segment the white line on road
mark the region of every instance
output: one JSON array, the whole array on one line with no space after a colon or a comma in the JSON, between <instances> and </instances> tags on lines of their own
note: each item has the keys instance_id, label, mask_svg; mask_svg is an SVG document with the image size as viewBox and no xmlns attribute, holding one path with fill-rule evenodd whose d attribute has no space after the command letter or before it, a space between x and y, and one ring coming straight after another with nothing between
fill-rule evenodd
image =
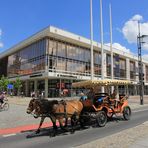
<instances>
[{"instance_id":1,"label":"white line on road","mask_svg":"<svg viewBox=\"0 0 148 148\"><path fill-rule=\"evenodd\" d=\"M3 137L8 137L17 135L14 133L12 134L3 135Z\"/></svg>"}]
</instances>

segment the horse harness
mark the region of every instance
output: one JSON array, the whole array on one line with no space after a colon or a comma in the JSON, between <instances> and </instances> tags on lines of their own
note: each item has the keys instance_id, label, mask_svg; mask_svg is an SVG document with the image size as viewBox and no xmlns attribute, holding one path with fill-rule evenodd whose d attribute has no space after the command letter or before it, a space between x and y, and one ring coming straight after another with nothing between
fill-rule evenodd
<instances>
[{"instance_id":1,"label":"horse harness","mask_svg":"<svg viewBox=\"0 0 148 148\"><path fill-rule=\"evenodd\" d=\"M67 104L65 100L62 100L58 102L59 106L61 103L64 107L64 112L56 113L54 113L55 116L62 115L64 115L65 118L68 118L68 115L74 115L69 113L68 113L66 109ZM78 111L78 109L73 105L69 102L69 103L74 109Z\"/></svg>"}]
</instances>

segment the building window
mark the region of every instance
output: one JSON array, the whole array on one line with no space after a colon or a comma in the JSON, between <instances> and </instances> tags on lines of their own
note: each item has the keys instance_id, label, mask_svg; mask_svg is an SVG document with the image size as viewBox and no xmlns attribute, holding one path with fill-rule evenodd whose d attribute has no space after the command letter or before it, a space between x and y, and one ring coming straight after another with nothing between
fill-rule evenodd
<instances>
[{"instance_id":1,"label":"building window","mask_svg":"<svg viewBox=\"0 0 148 148\"><path fill-rule=\"evenodd\" d=\"M148 66L145 66L146 74L145 72L146 76L146 82L148 82Z\"/></svg>"},{"instance_id":2,"label":"building window","mask_svg":"<svg viewBox=\"0 0 148 148\"><path fill-rule=\"evenodd\" d=\"M107 76L111 76L111 55L107 54L106 57L106 66L107 72Z\"/></svg>"},{"instance_id":3,"label":"building window","mask_svg":"<svg viewBox=\"0 0 148 148\"><path fill-rule=\"evenodd\" d=\"M136 71L135 62L131 61L130 62L130 78L131 80L135 80L136 76L135 75Z\"/></svg>"},{"instance_id":4,"label":"building window","mask_svg":"<svg viewBox=\"0 0 148 148\"><path fill-rule=\"evenodd\" d=\"M38 71L45 70L45 64L46 60L45 56L46 50L46 39L42 39L24 48L19 51L18 51L12 55L8 57L8 77L12 77L18 75L26 75L31 74Z\"/></svg>"},{"instance_id":5,"label":"building window","mask_svg":"<svg viewBox=\"0 0 148 148\"><path fill-rule=\"evenodd\" d=\"M121 59L121 57L119 62L120 72L120 78L126 78L126 60L125 59Z\"/></svg>"}]
</instances>

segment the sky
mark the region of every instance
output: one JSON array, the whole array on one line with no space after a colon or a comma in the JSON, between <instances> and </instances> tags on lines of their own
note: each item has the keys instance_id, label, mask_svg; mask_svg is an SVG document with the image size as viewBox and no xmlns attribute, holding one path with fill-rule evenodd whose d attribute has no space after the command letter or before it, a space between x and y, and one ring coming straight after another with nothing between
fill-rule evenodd
<instances>
[{"instance_id":1,"label":"sky","mask_svg":"<svg viewBox=\"0 0 148 148\"><path fill-rule=\"evenodd\" d=\"M39 31L51 25L82 36L90 39L90 0L0 0L0 53L1 53ZM112 22L113 46L127 52L131 52L137 56L137 47L138 23L139 20L140 24L140 31L141 35L148 35L148 0L102 0L103 26L103 36L104 44L109 44L110 42L109 4L111 4L112 10ZM93 0L93 26L94 40L100 43L100 0ZM148 40L146 37L144 40L145 44L142 44L142 54L145 59L148 59Z\"/></svg>"}]
</instances>

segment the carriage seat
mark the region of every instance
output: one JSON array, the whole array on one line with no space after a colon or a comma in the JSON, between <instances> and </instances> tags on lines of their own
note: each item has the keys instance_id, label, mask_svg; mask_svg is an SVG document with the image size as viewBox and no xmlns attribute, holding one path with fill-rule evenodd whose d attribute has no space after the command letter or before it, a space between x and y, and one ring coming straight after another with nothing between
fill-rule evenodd
<instances>
[{"instance_id":1,"label":"carriage seat","mask_svg":"<svg viewBox=\"0 0 148 148\"><path fill-rule=\"evenodd\" d=\"M124 94L119 94L119 100L121 100L127 95Z\"/></svg>"},{"instance_id":2,"label":"carriage seat","mask_svg":"<svg viewBox=\"0 0 148 148\"><path fill-rule=\"evenodd\" d=\"M105 100L103 99L107 97L105 96L109 96L108 95L107 93L97 93L99 94L95 94L94 103L95 106L98 106L102 104L102 102L103 104Z\"/></svg>"}]
</instances>

